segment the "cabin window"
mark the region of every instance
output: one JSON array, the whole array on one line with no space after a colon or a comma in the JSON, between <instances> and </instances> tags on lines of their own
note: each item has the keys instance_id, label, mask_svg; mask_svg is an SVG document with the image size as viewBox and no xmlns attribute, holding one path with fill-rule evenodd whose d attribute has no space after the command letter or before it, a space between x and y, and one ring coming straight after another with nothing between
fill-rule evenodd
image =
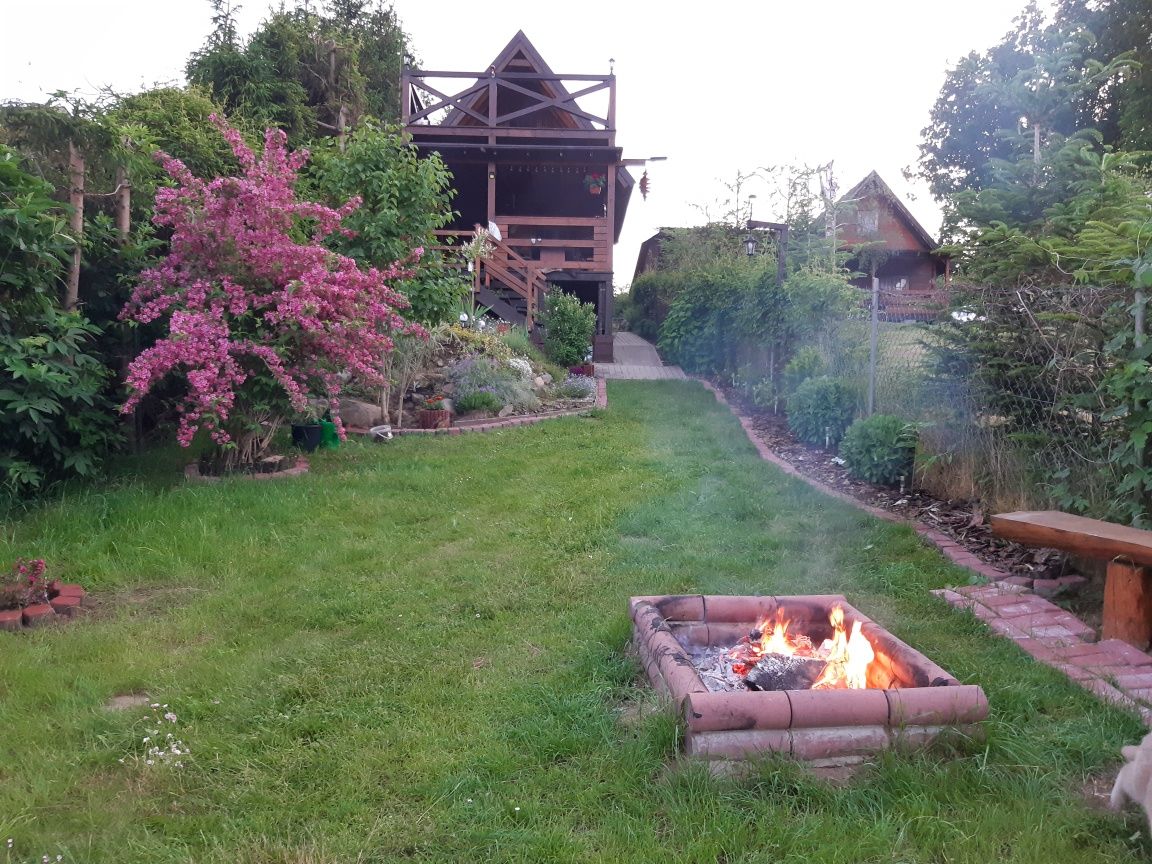
<instances>
[{"instance_id":1,"label":"cabin window","mask_svg":"<svg viewBox=\"0 0 1152 864\"><path fill-rule=\"evenodd\" d=\"M879 280L879 290L882 292L899 292L907 290L908 286L908 279L903 275L898 277L881 277Z\"/></svg>"},{"instance_id":2,"label":"cabin window","mask_svg":"<svg viewBox=\"0 0 1152 864\"><path fill-rule=\"evenodd\" d=\"M878 210L863 210L856 213L856 218L857 225L861 232L868 233L876 233L878 230Z\"/></svg>"}]
</instances>

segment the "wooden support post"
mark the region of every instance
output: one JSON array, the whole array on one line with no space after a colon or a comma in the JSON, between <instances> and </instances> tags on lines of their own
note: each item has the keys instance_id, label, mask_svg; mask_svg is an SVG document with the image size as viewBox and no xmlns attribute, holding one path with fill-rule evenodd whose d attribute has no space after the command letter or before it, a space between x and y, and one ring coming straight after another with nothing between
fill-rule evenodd
<instances>
[{"instance_id":1,"label":"wooden support post","mask_svg":"<svg viewBox=\"0 0 1152 864\"><path fill-rule=\"evenodd\" d=\"M69 225L75 243L65 285L64 306L66 311L73 311L78 303L78 291L82 254L84 219L85 179L85 162L84 155L74 142L69 141L69 166L70 188L69 202L71 206Z\"/></svg>"},{"instance_id":2,"label":"wooden support post","mask_svg":"<svg viewBox=\"0 0 1152 864\"><path fill-rule=\"evenodd\" d=\"M1122 640L1142 650L1146 650L1152 640L1152 585L1147 568L1130 563L1117 558L1107 564L1103 612L1102 638L1107 639L1113 638Z\"/></svg>"},{"instance_id":3,"label":"wooden support post","mask_svg":"<svg viewBox=\"0 0 1152 864\"><path fill-rule=\"evenodd\" d=\"M126 170L122 166L116 168L116 205L115 205L118 240L123 245L128 243L131 229L131 186L128 179Z\"/></svg>"}]
</instances>

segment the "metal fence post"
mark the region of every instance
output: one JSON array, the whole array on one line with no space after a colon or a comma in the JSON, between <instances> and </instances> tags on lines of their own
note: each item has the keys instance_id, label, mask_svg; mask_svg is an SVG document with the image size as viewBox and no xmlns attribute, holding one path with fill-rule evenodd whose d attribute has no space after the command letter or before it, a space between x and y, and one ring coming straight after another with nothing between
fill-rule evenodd
<instances>
[{"instance_id":1,"label":"metal fence post","mask_svg":"<svg viewBox=\"0 0 1152 864\"><path fill-rule=\"evenodd\" d=\"M872 296L870 326L870 351L868 377L867 416L871 416L875 410L876 385L878 361L878 314L879 280L873 267L872 282Z\"/></svg>"}]
</instances>

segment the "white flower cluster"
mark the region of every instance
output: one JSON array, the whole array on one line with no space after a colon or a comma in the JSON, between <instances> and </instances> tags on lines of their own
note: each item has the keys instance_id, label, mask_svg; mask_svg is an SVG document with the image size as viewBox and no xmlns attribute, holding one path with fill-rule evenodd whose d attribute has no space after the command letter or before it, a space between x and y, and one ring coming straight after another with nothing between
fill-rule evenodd
<instances>
[{"instance_id":1,"label":"white flower cluster","mask_svg":"<svg viewBox=\"0 0 1152 864\"><path fill-rule=\"evenodd\" d=\"M144 765L169 764L177 768L183 768L186 760L190 755L190 748L172 732L162 732L164 724L175 724L179 721L177 715L169 709L169 704L151 703L152 715L142 718L155 728L147 728L147 734L142 739L142 744L146 745L143 757L137 757ZM121 763L127 761L122 758Z\"/></svg>"},{"instance_id":2,"label":"white flower cluster","mask_svg":"<svg viewBox=\"0 0 1152 864\"><path fill-rule=\"evenodd\" d=\"M60 854L55 855L54 859L50 856L46 854L41 857L41 864L52 864L53 861L58 863L63 861L64 856ZM8 857L6 860L11 861L11 856L14 845L14 838L7 838L6 844L6 848L8 851Z\"/></svg>"}]
</instances>

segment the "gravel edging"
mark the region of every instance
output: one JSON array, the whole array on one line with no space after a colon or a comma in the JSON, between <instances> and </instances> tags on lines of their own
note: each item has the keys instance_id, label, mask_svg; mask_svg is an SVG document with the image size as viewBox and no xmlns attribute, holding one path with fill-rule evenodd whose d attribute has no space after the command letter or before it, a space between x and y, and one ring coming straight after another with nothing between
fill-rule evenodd
<instances>
[{"instance_id":1,"label":"gravel edging","mask_svg":"<svg viewBox=\"0 0 1152 864\"><path fill-rule=\"evenodd\" d=\"M931 591L954 608L968 610L982 620L995 634L1008 638L1036 660L1052 667L1100 698L1137 713L1146 726L1152 727L1152 656L1114 638L1097 642L1095 631L1067 611L1012 581L1012 574L984 562L939 530L865 503L804 474L773 451L756 434L751 419L734 407L717 387L702 378L694 378L734 415L760 456L787 475L796 478L817 491L891 523L908 525L952 562L988 580L992 583Z\"/></svg>"}]
</instances>

